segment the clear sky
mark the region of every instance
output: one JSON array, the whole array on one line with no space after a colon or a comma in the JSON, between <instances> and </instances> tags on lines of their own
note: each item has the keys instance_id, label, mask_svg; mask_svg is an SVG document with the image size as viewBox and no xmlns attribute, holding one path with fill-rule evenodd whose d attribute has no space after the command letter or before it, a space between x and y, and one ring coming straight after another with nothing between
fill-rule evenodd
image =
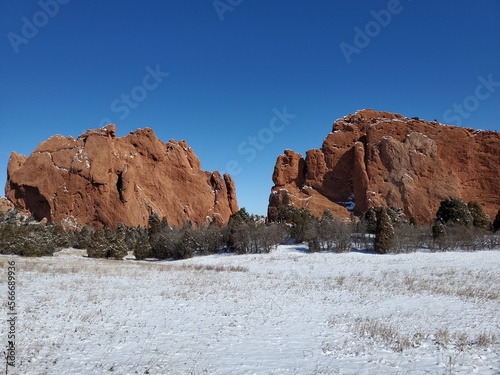
<instances>
[{"instance_id":1,"label":"clear sky","mask_svg":"<svg viewBox=\"0 0 500 375\"><path fill-rule=\"evenodd\" d=\"M335 119L364 108L374 108L446 123L500 131L500 0L443 0L439 1L407 0L311 1L273 0L125 0L117 1L79 0L0 0L0 185L5 183L8 158L11 150L29 155L40 142L57 133L76 137L87 129L99 127L108 122L116 123L120 137L138 128L151 127L163 141L185 139L199 157L205 170L231 171L236 184L239 205L252 213L265 215L276 157L288 148L304 154L307 149L320 147Z\"/></svg>"}]
</instances>

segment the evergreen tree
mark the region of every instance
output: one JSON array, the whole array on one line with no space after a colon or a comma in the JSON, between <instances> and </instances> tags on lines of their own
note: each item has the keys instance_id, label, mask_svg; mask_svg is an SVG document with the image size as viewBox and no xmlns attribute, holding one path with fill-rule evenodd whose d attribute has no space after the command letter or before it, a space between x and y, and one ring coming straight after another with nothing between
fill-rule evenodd
<instances>
[{"instance_id":1,"label":"evergreen tree","mask_svg":"<svg viewBox=\"0 0 500 375\"><path fill-rule=\"evenodd\" d=\"M388 216L390 217L391 223L394 227L398 227L403 225L407 225L410 223L409 222L404 215L403 211L400 207L391 206L386 208Z\"/></svg>"},{"instance_id":2,"label":"evergreen tree","mask_svg":"<svg viewBox=\"0 0 500 375\"><path fill-rule=\"evenodd\" d=\"M16 240L15 225L11 224L5 224L0 227L0 254L15 254L16 252L15 248Z\"/></svg>"},{"instance_id":3,"label":"evergreen tree","mask_svg":"<svg viewBox=\"0 0 500 375\"><path fill-rule=\"evenodd\" d=\"M135 226L131 226L126 228L125 235L125 242L128 250L130 251L134 251L136 242L139 235L138 230Z\"/></svg>"},{"instance_id":4,"label":"evergreen tree","mask_svg":"<svg viewBox=\"0 0 500 375\"><path fill-rule=\"evenodd\" d=\"M475 201L470 201L467 206L470 212L473 220L472 225L476 228L484 229L487 230L491 230L491 223L489 219L488 215L485 214L482 208L479 203Z\"/></svg>"},{"instance_id":5,"label":"evergreen tree","mask_svg":"<svg viewBox=\"0 0 500 375\"><path fill-rule=\"evenodd\" d=\"M109 256L109 250L108 252L109 247L108 240L107 241L105 230L101 229L96 229L93 233L90 243L87 250L88 257L93 258L105 258Z\"/></svg>"},{"instance_id":6,"label":"evergreen tree","mask_svg":"<svg viewBox=\"0 0 500 375\"><path fill-rule=\"evenodd\" d=\"M117 227L115 231L109 229L108 242L110 246L109 249L109 256L119 260L124 258L128 253L128 248L127 244L125 240L126 236L126 229L124 223L120 222Z\"/></svg>"},{"instance_id":7,"label":"evergreen tree","mask_svg":"<svg viewBox=\"0 0 500 375\"><path fill-rule=\"evenodd\" d=\"M4 219L8 224L16 224L17 218L17 216L19 212L17 208L16 208L9 210L5 216Z\"/></svg>"},{"instance_id":8,"label":"evergreen tree","mask_svg":"<svg viewBox=\"0 0 500 375\"><path fill-rule=\"evenodd\" d=\"M467 205L461 199L455 198L450 198L442 201L438 210L436 214L437 219L443 223L449 225L465 226L470 227L473 223L473 218L471 214Z\"/></svg>"},{"instance_id":9,"label":"evergreen tree","mask_svg":"<svg viewBox=\"0 0 500 375\"><path fill-rule=\"evenodd\" d=\"M318 224L318 238L321 243L321 247L326 251L332 251L334 247L335 240L336 234L336 226L335 219L329 210L325 210L321 219Z\"/></svg>"},{"instance_id":10,"label":"evergreen tree","mask_svg":"<svg viewBox=\"0 0 500 375\"><path fill-rule=\"evenodd\" d=\"M160 224L160 231L162 231L168 229L169 229L169 227L168 222L166 217L165 216L161 219Z\"/></svg>"},{"instance_id":11,"label":"evergreen tree","mask_svg":"<svg viewBox=\"0 0 500 375\"><path fill-rule=\"evenodd\" d=\"M76 242L77 242L75 247L79 249L86 249L91 245L92 237L94 231L93 227L89 225L85 225L77 234L76 238Z\"/></svg>"},{"instance_id":12,"label":"evergreen tree","mask_svg":"<svg viewBox=\"0 0 500 375\"><path fill-rule=\"evenodd\" d=\"M174 259L184 259L191 258L194 254L195 247L194 246L194 242L191 235L188 230L184 230L181 236L176 245L176 249L175 254L173 254Z\"/></svg>"},{"instance_id":13,"label":"evergreen tree","mask_svg":"<svg viewBox=\"0 0 500 375\"><path fill-rule=\"evenodd\" d=\"M497 214L493 223L493 231L496 232L500 230L500 208Z\"/></svg>"},{"instance_id":14,"label":"evergreen tree","mask_svg":"<svg viewBox=\"0 0 500 375\"><path fill-rule=\"evenodd\" d=\"M375 244L375 250L380 254L384 254L389 252L391 248L393 242L394 236L394 229L391 223L391 221L386 209L384 206L380 211L377 222Z\"/></svg>"},{"instance_id":15,"label":"evergreen tree","mask_svg":"<svg viewBox=\"0 0 500 375\"><path fill-rule=\"evenodd\" d=\"M150 239L155 235L161 231L161 223L159 217L156 213L154 213L149 216L148 221L148 232Z\"/></svg>"},{"instance_id":16,"label":"evergreen tree","mask_svg":"<svg viewBox=\"0 0 500 375\"><path fill-rule=\"evenodd\" d=\"M363 220L365 222L366 228L367 233L374 234L376 233L378 212L375 207L370 207L366 212L364 215Z\"/></svg>"},{"instance_id":17,"label":"evergreen tree","mask_svg":"<svg viewBox=\"0 0 500 375\"><path fill-rule=\"evenodd\" d=\"M23 256L39 256L52 255L56 249L52 235L49 230L45 227L37 225L27 226L26 225L20 226L13 224L4 224L0 229L0 253L5 254L15 254Z\"/></svg>"},{"instance_id":18,"label":"evergreen tree","mask_svg":"<svg viewBox=\"0 0 500 375\"><path fill-rule=\"evenodd\" d=\"M312 215L310 211L305 208L298 209L294 208L292 212L292 229L291 233L292 237L298 243L311 240L317 235L315 228L317 222L316 218ZM316 246L313 244L313 248Z\"/></svg>"},{"instance_id":19,"label":"evergreen tree","mask_svg":"<svg viewBox=\"0 0 500 375\"><path fill-rule=\"evenodd\" d=\"M137 231L137 237L133 247L134 255L136 259L141 260L152 257L152 250L147 231L144 229L139 228Z\"/></svg>"},{"instance_id":20,"label":"evergreen tree","mask_svg":"<svg viewBox=\"0 0 500 375\"><path fill-rule=\"evenodd\" d=\"M51 234L54 247L58 249L66 248L70 246L69 236L61 224L57 223L58 224L50 225L48 228L50 234Z\"/></svg>"},{"instance_id":21,"label":"evergreen tree","mask_svg":"<svg viewBox=\"0 0 500 375\"><path fill-rule=\"evenodd\" d=\"M440 221L442 220L436 220L432 228L432 234L434 241L435 245L436 243L441 250L445 245L447 234L446 226Z\"/></svg>"},{"instance_id":22,"label":"evergreen tree","mask_svg":"<svg viewBox=\"0 0 500 375\"><path fill-rule=\"evenodd\" d=\"M253 224L254 224L245 208L243 208L231 215L228 224L228 247L237 252L242 253L246 253L250 251L250 230Z\"/></svg>"}]
</instances>

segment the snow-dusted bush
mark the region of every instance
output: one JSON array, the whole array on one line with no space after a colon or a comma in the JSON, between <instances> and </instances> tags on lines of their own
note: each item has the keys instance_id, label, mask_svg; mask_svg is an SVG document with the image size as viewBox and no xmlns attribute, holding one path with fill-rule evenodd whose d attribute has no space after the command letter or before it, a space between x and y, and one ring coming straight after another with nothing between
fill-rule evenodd
<instances>
[{"instance_id":1,"label":"snow-dusted bush","mask_svg":"<svg viewBox=\"0 0 500 375\"><path fill-rule=\"evenodd\" d=\"M92 237L93 234L95 230L92 226L88 225L85 225L85 226L78 231L77 230L76 237L76 241L75 248L80 249L86 249L91 245Z\"/></svg>"},{"instance_id":2,"label":"snow-dusted bush","mask_svg":"<svg viewBox=\"0 0 500 375\"><path fill-rule=\"evenodd\" d=\"M126 229L123 223L119 223L116 230L107 229L105 232L107 238L108 246L109 244L108 256L117 259L123 259L128 253L128 247L126 241L125 242Z\"/></svg>"},{"instance_id":3,"label":"snow-dusted bush","mask_svg":"<svg viewBox=\"0 0 500 375\"><path fill-rule=\"evenodd\" d=\"M5 254L15 254L23 256L40 256L51 255L58 249L58 242L54 240L54 236L50 229L46 227L38 225L24 225L20 226L13 224L3 224L0 228L0 253Z\"/></svg>"},{"instance_id":4,"label":"snow-dusted bush","mask_svg":"<svg viewBox=\"0 0 500 375\"><path fill-rule=\"evenodd\" d=\"M107 258L109 253L109 247L107 239L105 234L104 229L97 229L93 232L91 240L87 249L87 253L89 257L94 258Z\"/></svg>"},{"instance_id":5,"label":"snow-dusted bush","mask_svg":"<svg viewBox=\"0 0 500 375\"><path fill-rule=\"evenodd\" d=\"M458 198L450 198L442 201L436 215L437 220L439 220L443 223L449 225L455 225L464 226L468 227L473 225L473 218L471 214L467 205L464 201Z\"/></svg>"},{"instance_id":6,"label":"snow-dusted bush","mask_svg":"<svg viewBox=\"0 0 500 375\"><path fill-rule=\"evenodd\" d=\"M367 233L375 234L377 229L377 224L381 211L385 207L378 207L370 207L367 211L363 216L362 220L366 227ZM409 224L409 222L404 215L402 209L398 207L386 207L385 208L387 215L388 215L393 226L397 226Z\"/></svg>"},{"instance_id":7,"label":"snow-dusted bush","mask_svg":"<svg viewBox=\"0 0 500 375\"><path fill-rule=\"evenodd\" d=\"M475 228L487 230L492 230L492 224L488 216L484 212L482 208L479 203L475 201L470 201L467 205L470 212L473 220L472 224Z\"/></svg>"}]
</instances>

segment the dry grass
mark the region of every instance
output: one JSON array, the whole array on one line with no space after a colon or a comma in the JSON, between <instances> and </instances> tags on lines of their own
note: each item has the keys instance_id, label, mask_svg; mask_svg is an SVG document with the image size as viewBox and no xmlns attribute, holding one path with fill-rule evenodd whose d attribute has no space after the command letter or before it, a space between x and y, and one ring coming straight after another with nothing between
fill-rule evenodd
<instances>
[{"instance_id":1,"label":"dry grass","mask_svg":"<svg viewBox=\"0 0 500 375\"><path fill-rule=\"evenodd\" d=\"M447 328L439 328L435 335L435 343L444 348L447 348L449 343L450 343L450 336L449 332Z\"/></svg>"},{"instance_id":2,"label":"dry grass","mask_svg":"<svg viewBox=\"0 0 500 375\"><path fill-rule=\"evenodd\" d=\"M411 336L402 334L396 327L387 323L374 319L367 318L365 319L357 318L351 326L351 330L359 336L369 340L380 341L394 350L398 352L401 352L411 347L421 345L420 335L413 335Z\"/></svg>"},{"instance_id":3,"label":"dry grass","mask_svg":"<svg viewBox=\"0 0 500 375\"><path fill-rule=\"evenodd\" d=\"M479 270L475 271L450 269L452 270L431 272L425 275L419 275L414 272L397 270L380 272L379 274L369 274L353 273L348 275L344 274L333 277L325 277L320 284L324 285L329 289L337 289L368 294L373 291L380 290L389 291L394 294L407 295L424 294L451 296L466 300L480 301L485 300L496 301L500 300L500 289L496 286L500 285L500 273L491 271Z\"/></svg>"},{"instance_id":4,"label":"dry grass","mask_svg":"<svg viewBox=\"0 0 500 375\"><path fill-rule=\"evenodd\" d=\"M198 264L194 265L188 264L184 264L178 268L185 270L205 271L226 272L247 272L250 270L246 267L238 266L211 265L202 265Z\"/></svg>"},{"instance_id":5,"label":"dry grass","mask_svg":"<svg viewBox=\"0 0 500 375\"><path fill-rule=\"evenodd\" d=\"M358 338L356 341L363 343L362 350L366 350L365 345L369 347L374 347L376 343L382 343L386 348L395 352L402 352L412 348L417 348L425 344L434 344L443 349L453 349L459 352L476 348L479 349L493 349L500 344L500 333L484 332L474 335L461 331L450 333L448 328L440 328L433 334L422 329L410 332L403 332L398 325L389 323L390 317L385 320L370 318L357 318L355 319L335 316L331 316L328 320L328 326L337 330L348 330ZM322 345L322 350L329 353L334 352L333 345L328 341L324 341Z\"/></svg>"}]
</instances>

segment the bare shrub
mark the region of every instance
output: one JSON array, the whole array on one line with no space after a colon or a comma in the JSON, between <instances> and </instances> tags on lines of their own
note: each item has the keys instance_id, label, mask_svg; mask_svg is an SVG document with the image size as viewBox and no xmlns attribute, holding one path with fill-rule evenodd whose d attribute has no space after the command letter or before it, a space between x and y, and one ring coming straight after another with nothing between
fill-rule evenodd
<instances>
[{"instance_id":1,"label":"bare shrub","mask_svg":"<svg viewBox=\"0 0 500 375\"><path fill-rule=\"evenodd\" d=\"M436 343L446 349L450 341L450 336L449 332L447 328L439 328L435 335L435 339Z\"/></svg>"},{"instance_id":2,"label":"bare shrub","mask_svg":"<svg viewBox=\"0 0 500 375\"><path fill-rule=\"evenodd\" d=\"M429 229L418 225L402 225L394 228L394 234L393 245L391 249L391 253L408 253L417 251L424 248L429 248L432 244L432 237Z\"/></svg>"},{"instance_id":3,"label":"bare shrub","mask_svg":"<svg viewBox=\"0 0 500 375\"><path fill-rule=\"evenodd\" d=\"M258 223L254 226L251 226L249 232L249 247L248 252L253 253L268 253L279 244L283 242L287 235L287 232L284 225L275 223L267 224L262 223Z\"/></svg>"},{"instance_id":4,"label":"bare shrub","mask_svg":"<svg viewBox=\"0 0 500 375\"><path fill-rule=\"evenodd\" d=\"M204 255L213 254L217 252L225 247L224 236L225 236L224 229L215 223L213 222L206 227L203 227L193 231L192 235L196 245L197 250Z\"/></svg>"},{"instance_id":5,"label":"bare shrub","mask_svg":"<svg viewBox=\"0 0 500 375\"><path fill-rule=\"evenodd\" d=\"M451 224L444 226L444 224L438 223L433 228L433 235L437 226L443 230L438 236L434 235L434 241L431 250L436 251L462 250L473 251L481 250L488 246L492 246L494 243L488 243L487 239L490 234L486 231L470 226L455 225Z\"/></svg>"},{"instance_id":6,"label":"bare shrub","mask_svg":"<svg viewBox=\"0 0 500 375\"><path fill-rule=\"evenodd\" d=\"M352 227L349 223L345 223L333 217L330 211L326 210L323 215L320 221L317 222L316 227L316 234L321 250L325 251L340 252L345 252L350 251L352 240Z\"/></svg>"}]
</instances>

